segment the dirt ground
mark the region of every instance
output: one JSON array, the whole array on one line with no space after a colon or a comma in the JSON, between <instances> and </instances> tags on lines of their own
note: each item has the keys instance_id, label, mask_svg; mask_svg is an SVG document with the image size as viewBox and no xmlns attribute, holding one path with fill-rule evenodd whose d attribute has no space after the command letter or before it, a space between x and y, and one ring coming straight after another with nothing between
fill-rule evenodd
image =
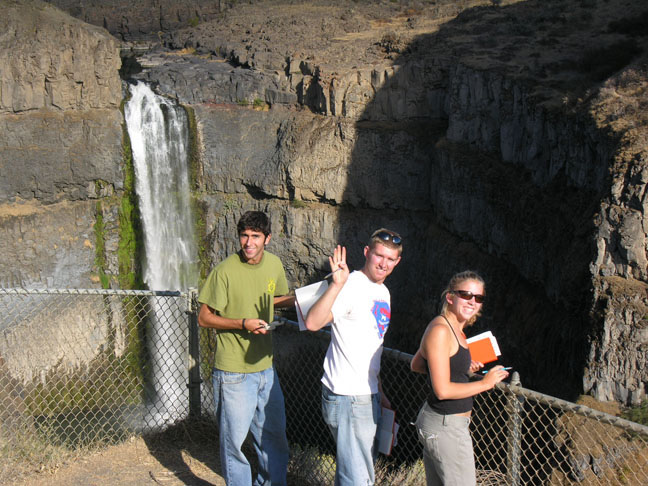
<instances>
[{"instance_id":1,"label":"dirt ground","mask_svg":"<svg viewBox=\"0 0 648 486\"><path fill-rule=\"evenodd\" d=\"M168 446L158 448L141 438L133 438L123 444L117 445L78 459L51 472L43 472L17 482L12 482L12 486L140 486L153 485L176 486L224 486L225 482L219 473L218 450L203 450L197 447L179 448Z\"/></svg>"}]
</instances>

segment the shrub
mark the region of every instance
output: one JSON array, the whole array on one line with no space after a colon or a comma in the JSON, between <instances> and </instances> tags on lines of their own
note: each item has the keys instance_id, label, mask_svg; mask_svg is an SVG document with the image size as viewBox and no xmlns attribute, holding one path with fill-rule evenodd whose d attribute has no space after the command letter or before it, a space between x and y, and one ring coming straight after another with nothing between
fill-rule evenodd
<instances>
[{"instance_id":1,"label":"shrub","mask_svg":"<svg viewBox=\"0 0 648 486\"><path fill-rule=\"evenodd\" d=\"M628 420L644 425L648 426L648 400L644 400L640 405L631 408L623 413L622 417Z\"/></svg>"}]
</instances>

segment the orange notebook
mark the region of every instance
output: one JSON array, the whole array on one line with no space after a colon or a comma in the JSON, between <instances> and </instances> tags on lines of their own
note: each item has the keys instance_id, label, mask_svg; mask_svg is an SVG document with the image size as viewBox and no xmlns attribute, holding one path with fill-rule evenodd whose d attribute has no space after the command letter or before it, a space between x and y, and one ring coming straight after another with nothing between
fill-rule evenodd
<instances>
[{"instance_id":1,"label":"orange notebook","mask_svg":"<svg viewBox=\"0 0 648 486\"><path fill-rule=\"evenodd\" d=\"M467 339L467 341L471 355L472 360L481 362L485 364L496 361L501 354L497 341L490 331L488 331Z\"/></svg>"}]
</instances>

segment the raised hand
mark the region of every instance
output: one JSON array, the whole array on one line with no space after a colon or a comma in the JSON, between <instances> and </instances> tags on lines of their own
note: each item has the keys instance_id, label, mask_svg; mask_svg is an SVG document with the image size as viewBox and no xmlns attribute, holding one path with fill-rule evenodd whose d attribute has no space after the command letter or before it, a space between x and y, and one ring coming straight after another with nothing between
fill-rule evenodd
<instances>
[{"instance_id":1,"label":"raised hand","mask_svg":"<svg viewBox=\"0 0 648 486\"><path fill-rule=\"evenodd\" d=\"M340 284L344 284L348 278L350 272L349 271L346 261L346 248L338 244L335 249L332 257L329 257L329 261L332 274L331 276L334 283Z\"/></svg>"}]
</instances>

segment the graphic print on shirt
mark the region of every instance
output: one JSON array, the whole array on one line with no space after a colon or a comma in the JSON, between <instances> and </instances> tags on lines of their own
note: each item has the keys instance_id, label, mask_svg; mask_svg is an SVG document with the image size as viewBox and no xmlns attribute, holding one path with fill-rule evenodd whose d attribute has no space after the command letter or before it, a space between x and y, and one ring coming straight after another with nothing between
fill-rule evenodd
<instances>
[{"instance_id":1,"label":"graphic print on shirt","mask_svg":"<svg viewBox=\"0 0 648 486\"><path fill-rule=\"evenodd\" d=\"M273 296L276 288L276 283L274 279L271 279L268 281L267 292Z\"/></svg>"},{"instance_id":2,"label":"graphic print on shirt","mask_svg":"<svg viewBox=\"0 0 648 486\"><path fill-rule=\"evenodd\" d=\"M374 301L374 304L372 308L372 314L376 320L378 332L379 337L382 339L389 325L391 313L388 303L383 301Z\"/></svg>"}]
</instances>

